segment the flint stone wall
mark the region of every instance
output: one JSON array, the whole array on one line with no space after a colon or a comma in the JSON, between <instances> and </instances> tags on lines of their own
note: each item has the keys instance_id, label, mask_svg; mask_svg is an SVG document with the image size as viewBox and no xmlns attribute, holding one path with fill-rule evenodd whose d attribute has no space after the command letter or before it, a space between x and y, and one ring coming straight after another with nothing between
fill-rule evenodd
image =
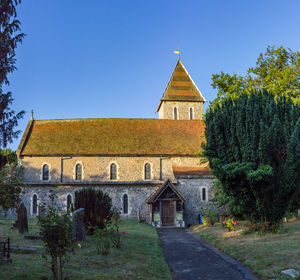
<instances>
[{"instance_id":1,"label":"flint stone wall","mask_svg":"<svg viewBox=\"0 0 300 280\"><path fill-rule=\"evenodd\" d=\"M121 210L122 217L136 218L138 209L140 209L140 216L148 222L149 222L149 209L147 203L144 201L154 192L155 192L160 185L159 184L155 185L127 185L102 185L101 186L93 185L92 188L99 189L109 194L112 199L112 206ZM32 186L24 187L24 193L22 200L24 204L27 209L28 216L31 217L33 216L32 201L33 195L36 194L38 199L38 204L43 203L49 204L50 200L49 196L50 194L50 190L52 190L56 193L57 197L56 203L59 208L63 210L67 210L67 196L70 194L72 197L72 203L74 203L75 195L75 191L87 186L43 186ZM128 214L123 214L123 197L124 193L128 195Z\"/></svg>"},{"instance_id":2,"label":"flint stone wall","mask_svg":"<svg viewBox=\"0 0 300 280\"><path fill-rule=\"evenodd\" d=\"M177 186L178 190L182 193L186 200L187 200L184 206L184 218L186 225L198 224L199 223L198 219L198 215L200 212L201 207L211 209L215 209L215 205L211 200L214 196L214 194L211 187L214 182L215 178L212 176L204 176L201 178L186 177L184 178L178 178L178 182ZM206 201L202 201L202 188L206 187L206 193L208 200Z\"/></svg>"}]
</instances>

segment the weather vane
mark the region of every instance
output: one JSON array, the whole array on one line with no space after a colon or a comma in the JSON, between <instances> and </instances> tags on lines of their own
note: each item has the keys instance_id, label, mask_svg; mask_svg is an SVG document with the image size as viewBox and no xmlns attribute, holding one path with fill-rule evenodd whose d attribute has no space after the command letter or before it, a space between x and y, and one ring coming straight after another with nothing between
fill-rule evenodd
<instances>
[{"instance_id":1,"label":"weather vane","mask_svg":"<svg viewBox=\"0 0 300 280\"><path fill-rule=\"evenodd\" d=\"M180 55L181 53L179 45L178 47L178 51L174 51L175 54L178 54L178 60L180 60Z\"/></svg>"}]
</instances>

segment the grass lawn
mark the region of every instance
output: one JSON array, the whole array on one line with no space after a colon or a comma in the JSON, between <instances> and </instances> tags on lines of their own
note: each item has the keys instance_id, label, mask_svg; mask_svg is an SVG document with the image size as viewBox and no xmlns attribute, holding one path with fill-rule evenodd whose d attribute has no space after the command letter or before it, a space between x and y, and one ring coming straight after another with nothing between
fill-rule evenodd
<instances>
[{"instance_id":1,"label":"grass lawn","mask_svg":"<svg viewBox=\"0 0 300 280\"><path fill-rule=\"evenodd\" d=\"M203 226L198 225L191 228L193 232L222 251L245 264L249 268L260 277L263 279L293 279L289 277L279 274L281 270L292 268L300 271L300 218L296 220L287 222L283 224L282 233L278 234L259 234L257 233L245 234L245 223L240 223L240 226L237 226L235 231L229 233L220 223L212 227Z\"/></svg>"},{"instance_id":2,"label":"grass lawn","mask_svg":"<svg viewBox=\"0 0 300 280\"><path fill-rule=\"evenodd\" d=\"M171 274L167 264L164 259L160 245L160 241L155 228L147 224L141 223L133 219L123 219L121 225L121 231L127 232L122 237L122 249L117 249L113 248L108 256L97 255L96 240L90 236L87 237L87 241L80 243L81 247L76 245L75 254L72 254L70 260L66 266L64 274L67 279L78 279L82 280L87 279L171 279ZM42 254L20 254L12 253L12 263L0 265L0 279L6 279L4 280L15 279L51 279L52 275L47 262L42 258ZM42 248L42 241L29 240L25 240L23 236L18 234L16 230L10 228L14 221L7 219L0 219L0 237L10 235L12 245L31 246L35 245ZM38 234L38 228L36 219L29 219L29 234Z\"/></svg>"}]
</instances>

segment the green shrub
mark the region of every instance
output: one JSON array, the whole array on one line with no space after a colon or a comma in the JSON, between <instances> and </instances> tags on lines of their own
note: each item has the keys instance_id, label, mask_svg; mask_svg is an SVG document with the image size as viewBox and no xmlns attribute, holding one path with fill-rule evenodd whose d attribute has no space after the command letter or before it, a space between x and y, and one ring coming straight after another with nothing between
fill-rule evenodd
<instances>
[{"instance_id":1,"label":"green shrub","mask_svg":"<svg viewBox=\"0 0 300 280\"><path fill-rule=\"evenodd\" d=\"M112 205L112 201L108 194L100 190L96 190L92 188L85 188L75 192L75 209L84 208L84 222L87 234L93 234L95 228L99 228L101 229L105 228L105 223L111 219L112 213L111 209Z\"/></svg>"},{"instance_id":2,"label":"green shrub","mask_svg":"<svg viewBox=\"0 0 300 280\"><path fill-rule=\"evenodd\" d=\"M203 224L207 226L212 226L218 221L218 217L217 212L211 209L201 208L200 210L200 214L202 218Z\"/></svg>"},{"instance_id":3,"label":"green shrub","mask_svg":"<svg viewBox=\"0 0 300 280\"><path fill-rule=\"evenodd\" d=\"M237 226L239 223L237 221L233 221L235 220L231 217L227 218L223 221L223 226L227 228L229 232L230 231L233 231L236 225Z\"/></svg>"}]
</instances>

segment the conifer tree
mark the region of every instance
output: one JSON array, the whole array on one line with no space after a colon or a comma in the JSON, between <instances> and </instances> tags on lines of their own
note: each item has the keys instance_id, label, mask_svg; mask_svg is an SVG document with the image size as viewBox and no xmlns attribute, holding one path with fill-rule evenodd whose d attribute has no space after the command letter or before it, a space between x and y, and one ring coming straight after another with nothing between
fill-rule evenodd
<instances>
[{"instance_id":1,"label":"conifer tree","mask_svg":"<svg viewBox=\"0 0 300 280\"><path fill-rule=\"evenodd\" d=\"M13 100L11 92L3 93L3 85L9 85L8 74L13 72L16 68L15 50L18 44L22 42L24 34L19 32L20 30L20 23L16 18L16 6L22 1L18 0L1 0L0 5L0 147L6 147L7 143L11 142L18 136L20 132L15 130L19 119L23 117L24 111L16 113L10 107ZM2 155L0 158L0 169L6 162L6 158Z\"/></svg>"},{"instance_id":2,"label":"conifer tree","mask_svg":"<svg viewBox=\"0 0 300 280\"><path fill-rule=\"evenodd\" d=\"M205 154L215 175L221 181L225 195L234 199L236 204L251 221L267 223L269 230L277 229L299 188L300 178L300 106L292 102L290 98L284 96L276 97L271 93L263 90L249 94L242 94L236 100L228 99L209 109L205 117L206 125L206 139Z\"/></svg>"},{"instance_id":3,"label":"conifer tree","mask_svg":"<svg viewBox=\"0 0 300 280\"><path fill-rule=\"evenodd\" d=\"M4 93L3 86L9 85L8 74L13 72L16 68L15 50L18 44L22 42L24 34L20 32L20 23L16 18L16 6L22 1L18 0L1 0L0 2L0 205L4 211L16 207L19 202L21 190L20 186L22 182L22 168L15 164L16 162L15 154L8 150L1 150L3 148L13 141L19 135L20 131L15 130L19 119L23 117L24 111L17 113L10 108L13 100L11 92Z\"/></svg>"}]
</instances>

